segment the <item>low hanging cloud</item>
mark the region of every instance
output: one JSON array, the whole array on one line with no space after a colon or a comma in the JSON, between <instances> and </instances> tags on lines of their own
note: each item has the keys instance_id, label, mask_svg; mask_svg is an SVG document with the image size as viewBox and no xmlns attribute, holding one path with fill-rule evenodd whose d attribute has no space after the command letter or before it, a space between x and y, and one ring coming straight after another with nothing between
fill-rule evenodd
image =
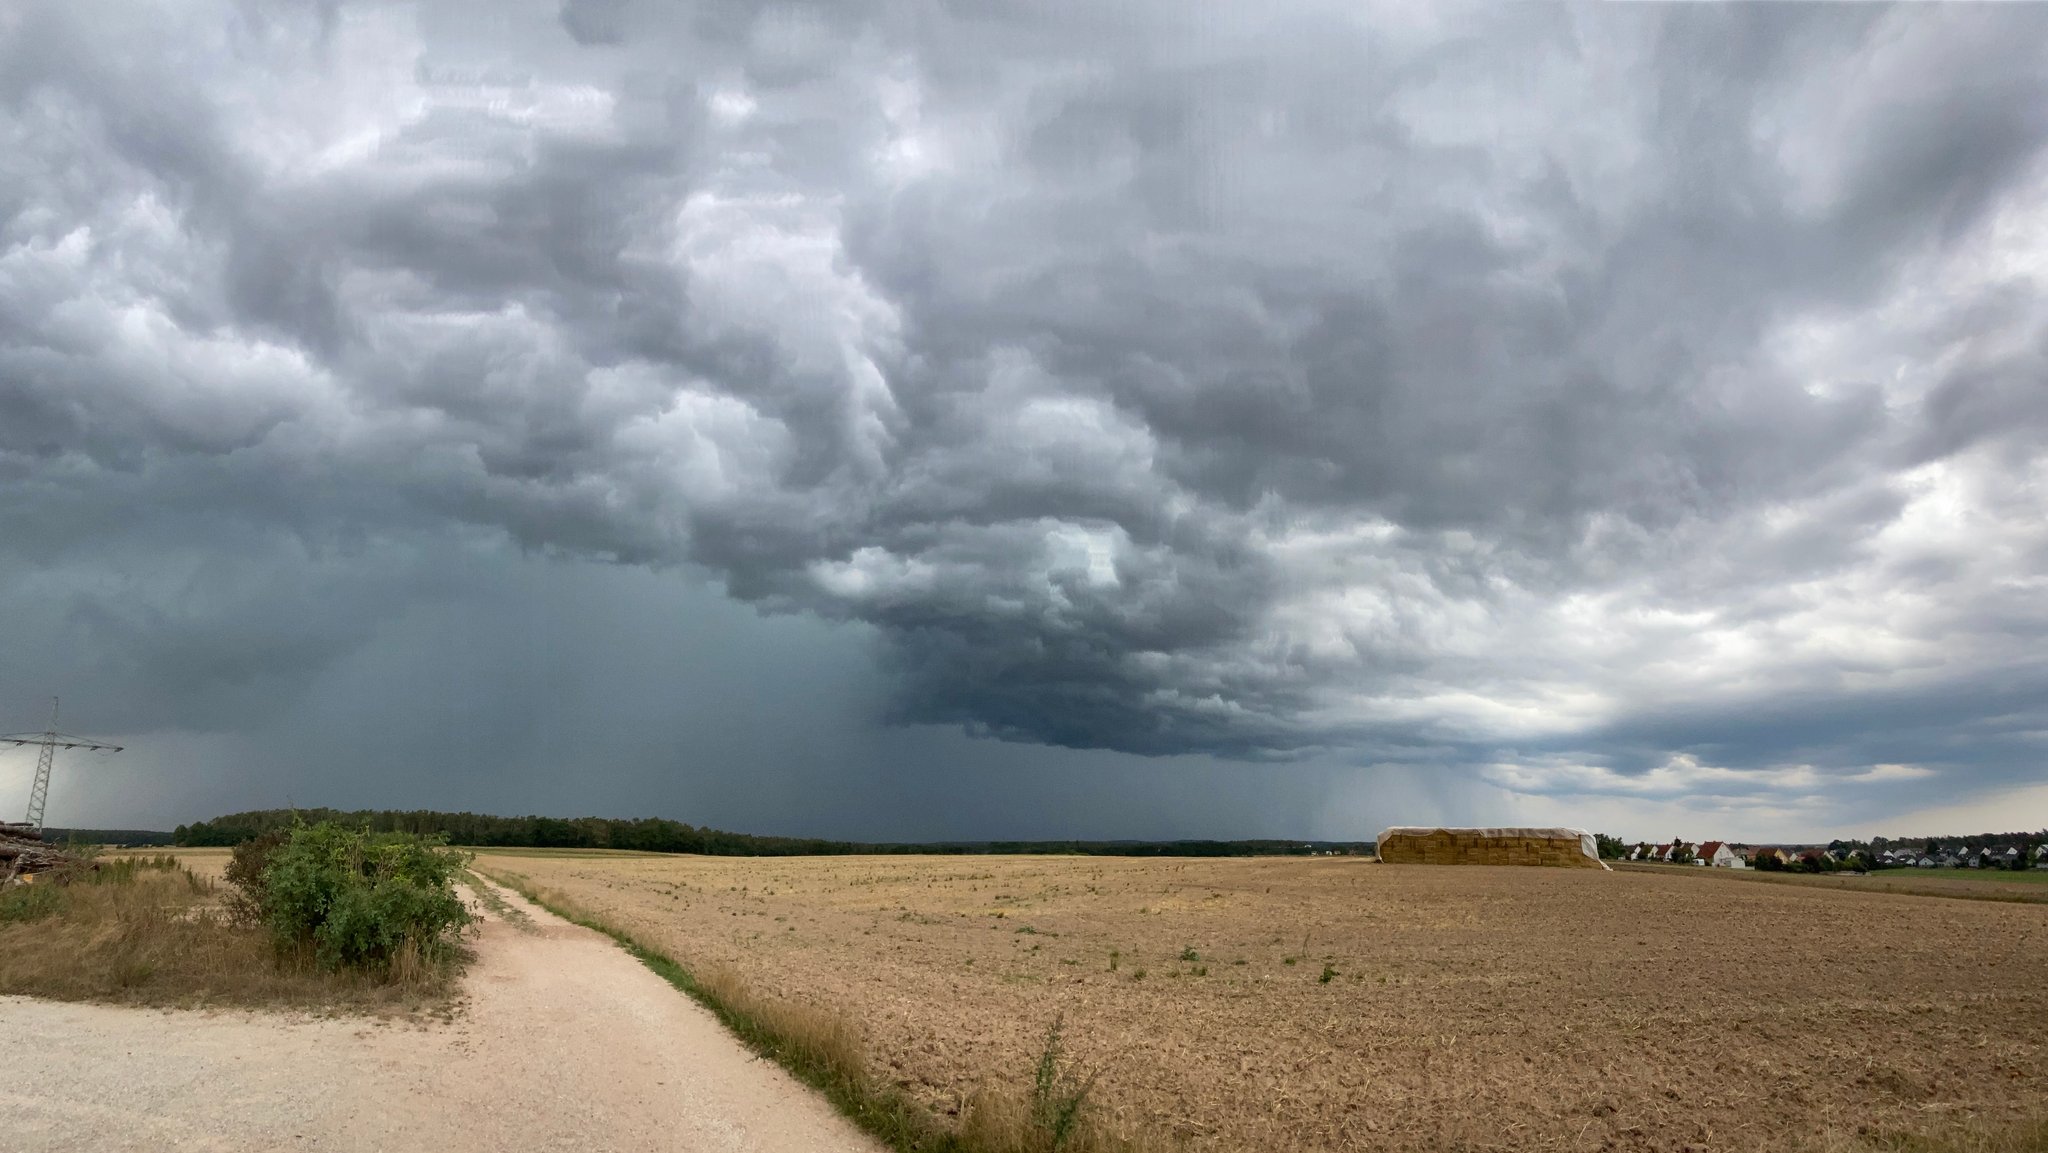
<instances>
[{"instance_id":1,"label":"low hanging cloud","mask_svg":"<svg viewBox=\"0 0 2048 1153\"><path fill-rule=\"evenodd\" d=\"M554 554L706 570L751 605L871 625L887 651L892 717L1028 743L1260 759L1320 754L1466 770L1519 793L1702 794L2017 781L2040 771L2048 714L2048 226L2048 11L2029 7L1609 8L1290 5L1273 14L1192 6L667 5L573 0L479 5L183 3L110 12L32 1L0 13L0 483L17 584L79 564L66 593L143 645L135 582L88 575L251 550L349 623L437 584L424 576L328 580L363 556L403 558L455 530ZM308 667L350 642L300 621L249 641Z\"/></svg>"}]
</instances>

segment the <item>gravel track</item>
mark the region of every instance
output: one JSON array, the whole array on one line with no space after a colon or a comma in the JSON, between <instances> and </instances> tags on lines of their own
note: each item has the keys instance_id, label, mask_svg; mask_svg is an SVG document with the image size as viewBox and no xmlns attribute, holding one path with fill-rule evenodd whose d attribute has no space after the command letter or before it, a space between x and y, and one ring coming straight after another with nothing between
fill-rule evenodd
<instances>
[{"instance_id":1,"label":"gravel track","mask_svg":"<svg viewBox=\"0 0 2048 1153\"><path fill-rule=\"evenodd\" d=\"M451 1153L570 1149L762 1153L881 1153L879 1147L778 1067L751 1054L707 1013L601 936L555 917L506 890L496 893L528 923L485 912L453 1021L414 1022L234 1012L160 1011L0 997L0 1120L0 1145L15 1152L96 1150L433 1150Z\"/></svg>"}]
</instances>

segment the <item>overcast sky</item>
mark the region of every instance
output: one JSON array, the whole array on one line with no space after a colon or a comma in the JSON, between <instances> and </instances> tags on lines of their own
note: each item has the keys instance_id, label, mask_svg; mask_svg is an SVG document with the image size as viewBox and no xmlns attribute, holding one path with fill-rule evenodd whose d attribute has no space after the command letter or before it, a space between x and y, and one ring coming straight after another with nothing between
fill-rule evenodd
<instances>
[{"instance_id":1,"label":"overcast sky","mask_svg":"<svg viewBox=\"0 0 2048 1153\"><path fill-rule=\"evenodd\" d=\"M232 809L290 804L671 816L745 830L859 837L1370 836L1384 823L1567 822L1632 836L1767 838L2048 826L2048 6L1709 6L736 2L135 3L15 0L0 13L0 729L39 729L57 692L71 727L132 746L60 762L52 824L167 826ZM32 753L0 753L0 816L25 805Z\"/></svg>"}]
</instances>

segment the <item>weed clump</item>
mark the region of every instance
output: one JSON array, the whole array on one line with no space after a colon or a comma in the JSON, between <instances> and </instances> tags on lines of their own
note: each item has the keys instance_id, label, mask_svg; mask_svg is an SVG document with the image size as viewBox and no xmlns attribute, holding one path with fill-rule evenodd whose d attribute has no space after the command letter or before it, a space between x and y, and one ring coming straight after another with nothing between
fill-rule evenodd
<instances>
[{"instance_id":1,"label":"weed clump","mask_svg":"<svg viewBox=\"0 0 2048 1153\"><path fill-rule=\"evenodd\" d=\"M1072 1063L1065 1044L1064 1018L1056 1016L1048 1029L1025 1094L1001 1087L986 1087L969 1101L960 1132L960 1148L973 1153L1140 1153L1158 1147L1156 1143L1124 1133L1092 1106L1092 1096L1098 1074L1085 1074Z\"/></svg>"},{"instance_id":2,"label":"weed clump","mask_svg":"<svg viewBox=\"0 0 2048 1153\"><path fill-rule=\"evenodd\" d=\"M1063 1018L1057 1015L1049 1028L1045 1043L1035 1070L1031 1101L1031 1120L1049 1140L1053 1150L1063 1150L1073 1137L1088 1096L1094 1087L1095 1077L1080 1078L1072 1069L1064 1066Z\"/></svg>"}]
</instances>

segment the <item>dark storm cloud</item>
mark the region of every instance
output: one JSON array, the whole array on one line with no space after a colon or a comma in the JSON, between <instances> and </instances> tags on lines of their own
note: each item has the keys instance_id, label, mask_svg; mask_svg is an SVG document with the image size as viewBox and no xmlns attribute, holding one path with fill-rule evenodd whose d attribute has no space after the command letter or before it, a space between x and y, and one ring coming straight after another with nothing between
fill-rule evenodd
<instances>
[{"instance_id":1,"label":"dark storm cloud","mask_svg":"<svg viewBox=\"0 0 2048 1153\"><path fill-rule=\"evenodd\" d=\"M2048 301L2048 74L2039 9L1382 7L1301 4L1275 15L1180 5L703 5L686 14L623 0L552 4L122 9L31 3L0 17L0 467L11 599L74 622L167 717L249 709L236 684L288 695L420 598L463 596L444 526L545 554L708 571L746 603L871 628L887 655L889 716L1019 741L1156 754L1327 756L1487 771L1521 792L1627 790L1679 763L1697 779L1852 781L1881 763L1989 786L2039 772L2040 726L1958 737L2037 704L2048 551Z\"/></svg>"}]
</instances>

